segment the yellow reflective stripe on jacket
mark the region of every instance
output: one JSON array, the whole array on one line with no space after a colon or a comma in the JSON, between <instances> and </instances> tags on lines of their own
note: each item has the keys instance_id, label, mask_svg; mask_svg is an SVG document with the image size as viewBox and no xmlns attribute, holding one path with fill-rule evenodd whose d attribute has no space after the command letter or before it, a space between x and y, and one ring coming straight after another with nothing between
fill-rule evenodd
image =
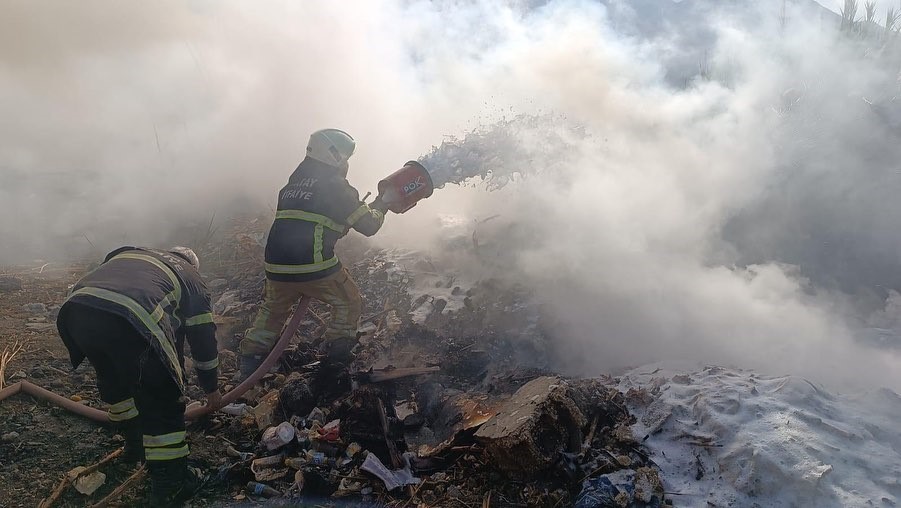
<instances>
[{"instance_id":1,"label":"yellow reflective stripe on jacket","mask_svg":"<svg viewBox=\"0 0 901 508\"><path fill-rule=\"evenodd\" d=\"M333 230L342 233L345 231L345 227L332 219L326 216L300 210L281 210L276 213L276 219L288 219L301 220L316 223Z\"/></svg>"},{"instance_id":2,"label":"yellow reflective stripe on jacket","mask_svg":"<svg viewBox=\"0 0 901 508\"><path fill-rule=\"evenodd\" d=\"M161 461L172 460L188 456L189 454L189 449L187 443L183 446L175 448L167 448L163 447L157 448L145 448L145 458L149 461Z\"/></svg>"},{"instance_id":3,"label":"yellow reflective stripe on jacket","mask_svg":"<svg viewBox=\"0 0 901 508\"><path fill-rule=\"evenodd\" d=\"M211 370L217 368L219 364L219 357L209 361L194 361L195 367L200 370Z\"/></svg>"},{"instance_id":4,"label":"yellow reflective stripe on jacket","mask_svg":"<svg viewBox=\"0 0 901 508\"><path fill-rule=\"evenodd\" d=\"M313 242L314 263L321 263L323 260L322 249L323 251L323 235L324 229L322 224L317 224L314 229L314 244Z\"/></svg>"},{"instance_id":5,"label":"yellow reflective stripe on jacket","mask_svg":"<svg viewBox=\"0 0 901 508\"><path fill-rule=\"evenodd\" d=\"M185 326L195 326L209 323L213 323L213 314L208 312L191 317L186 319L184 323Z\"/></svg>"},{"instance_id":6,"label":"yellow reflective stripe on jacket","mask_svg":"<svg viewBox=\"0 0 901 508\"><path fill-rule=\"evenodd\" d=\"M359 220L364 216L373 211L368 205L364 203L349 216L346 220L348 225L352 226Z\"/></svg>"},{"instance_id":7,"label":"yellow reflective stripe on jacket","mask_svg":"<svg viewBox=\"0 0 901 508\"><path fill-rule=\"evenodd\" d=\"M265 266L265 270L271 273L282 274L300 274L313 273L327 269L337 265L339 261L336 255L330 259L318 263L298 265L285 265L266 263Z\"/></svg>"},{"instance_id":8,"label":"yellow reflective stripe on jacket","mask_svg":"<svg viewBox=\"0 0 901 508\"><path fill-rule=\"evenodd\" d=\"M153 436L151 435L143 435L143 443L144 447L160 447L179 444L185 440L186 435L186 431L178 431L166 434Z\"/></svg>"},{"instance_id":9,"label":"yellow reflective stripe on jacket","mask_svg":"<svg viewBox=\"0 0 901 508\"><path fill-rule=\"evenodd\" d=\"M175 291L173 291L166 295L163 299L155 309L150 315L153 320L158 323L162 319L165 314L165 310L167 306L174 303L177 309L177 302L178 302Z\"/></svg>"},{"instance_id":10,"label":"yellow reflective stripe on jacket","mask_svg":"<svg viewBox=\"0 0 901 508\"><path fill-rule=\"evenodd\" d=\"M70 298L84 294L112 302L120 305L129 310L132 314L138 318L157 340L168 360L173 368L177 378L177 382L180 388L184 387L181 370L181 363L173 345L168 338L159 325L143 307L131 298L102 288L85 287L73 292Z\"/></svg>"},{"instance_id":11,"label":"yellow reflective stripe on jacket","mask_svg":"<svg viewBox=\"0 0 901 508\"><path fill-rule=\"evenodd\" d=\"M121 258L140 260L153 264L167 275L173 285L175 296L176 308L181 300L181 284L179 279L172 270L164 263L158 259L149 255L127 251L113 257L110 261Z\"/></svg>"}]
</instances>

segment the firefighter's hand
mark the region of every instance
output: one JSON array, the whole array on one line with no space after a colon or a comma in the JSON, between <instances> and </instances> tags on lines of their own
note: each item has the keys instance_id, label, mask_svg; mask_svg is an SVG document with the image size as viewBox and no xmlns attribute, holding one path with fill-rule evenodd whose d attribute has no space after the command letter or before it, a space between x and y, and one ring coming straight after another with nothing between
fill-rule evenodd
<instances>
[{"instance_id":1,"label":"firefighter's hand","mask_svg":"<svg viewBox=\"0 0 901 508\"><path fill-rule=\"evenodd\" d=\"M389 205L383 201L382 197L380 194L369 206L370 208L378 210L384 213L389 209Z\"/></svg>"},{"instance_id":2,"label":"firefighter's hand","mask_svg":"<svg viewBox=\"0 0 901 508\"><path fill-rule=\"evenodd\" d=\"M207 404L205 405L217 408L221 407L221 399L222 397L220 391L217 389L216 391L206 394L206 398Z\"/></svg>"}]
</instances>

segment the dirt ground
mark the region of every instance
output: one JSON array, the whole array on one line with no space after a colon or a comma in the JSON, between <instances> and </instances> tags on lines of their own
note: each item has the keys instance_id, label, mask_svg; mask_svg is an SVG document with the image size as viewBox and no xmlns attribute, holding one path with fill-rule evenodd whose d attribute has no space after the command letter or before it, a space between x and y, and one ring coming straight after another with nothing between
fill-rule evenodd
<instances>
[{"instance_id":1,"label":"dirt ground","mask_svg":"<svg viewBox=\"0 0 901 508\"><path fill-rule=\"evenodd\" d=\"M0 507L35 507L51 493L66 473L74 467L94 464L124 444L114 429L75 415L54 405L26 394L19 393L0 402L0 436L15 433L15 437L0 442ZM24 348L6 368L6 386L23 379L92 407L104 409L105 405L100 399L94 371L87 360L73 371L66 348L58 335L55 324L56 311L70 288L90 267L82 265L58 266L37 266L0 267L0 277L11 276L22 282L21 289L0 291L0 352L16 343L24 344ZM206 420L189 425L188 443L191 448L190 463L210 475L208 485L190 502L191 506L248 505L234 474L224 470L229 461L225 455L226 446L233 445L241 449L252 448L256 443L231 441L221 422ZM84 496L69 486L55 506L87 506L100 500L124 481L135 470L114 461L99 470L107 475L105 483L92 496ZM237 332L247 326L247 318L239 319L217 316L219 349L234 349ZM146 482L121 498L119 506L141 506L150 490ZM324 500L323 506L336 506L335 501ZM187 393L196 395L200 391L192 386ZM229 475L227 482L215 481Z\"/></svg>"},{"instance_id":2,"label":"dirt ground","mask_svg":"<svg viewBox=\"0 0 901 508\"><path fill-rule=\"evenodd\" d=\"M62 409L27 395L18 394L0 402L0 435L15 432L18 436L0 443L0 498L4 506L35 506L54 489L65 472L79 465L91 465L120 446L111 430L69 413ZM67 352L56 331L52 312L32 312L24 308L28 304L41 303L49 309L63 301L68 286L75 282L83 269L79 267L55 267L51 265L44 268L10 267L0 270L0 274L15 276L22 281L22 289L0 293L0 351L18 341L24 344L24 349L7 367L7 383L17 382L23 373L25 379L67 397L81 397L84 403L94 407L100 407L94 374L88 364L72 372ZM97 499L114 488L131 472L122 467L106 467L103 472L108 475L105 485L95 495ZM86 500L73 489L61 499L60 506L82 506Z\"/></svg>"}]
</instances>

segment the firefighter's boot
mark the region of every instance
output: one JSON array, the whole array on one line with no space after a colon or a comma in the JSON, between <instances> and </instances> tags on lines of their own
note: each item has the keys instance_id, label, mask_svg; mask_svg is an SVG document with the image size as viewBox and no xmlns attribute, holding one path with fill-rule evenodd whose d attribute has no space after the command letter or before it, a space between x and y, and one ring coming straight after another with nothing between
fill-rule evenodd
<instances>
[{"instance_id":1,"label":"firefighter's boot","mask_svg":"<svg viewBox=\"0 0 901 508\"><path fill-rule=\"evenodd\" d=\"M118 423L118 430L124 438L124 449L120 459L127 464L136 464L145 460L145 456L143 444L143 438L140 424L138 418L134 418Z\"/></svg>"},{"instance_id":2,"label":"firefighter's boot","mask_svg":"<svg viewBox=\"0 0 901 508\"><path fill-rule=\"evenodd\" d=\"M187 464L187 456L178 459L159 461L148 461L147 465L151 482L151 500L152 506L180 506L194 495L202 484L202 480L193 469L189 468Z\"/></svg>"},{"instance_id":3,"label":"firefighter's boot","mask_svg":"<svg viewBox=\"0 0 901 508\"><path fill-rule=\"evenodd\" d=\"M243 354L239 356L239 373L235 380L235 381L240 382L245 380L253 374L262 364L266 356L262 354L256 355L247 355Z\"/></svg>"},{"instance_id":4,"label":"firefighter's boot","mask_svg":"<svg viewBox=\"0 0 901 508\"><path fill-rule=\"evenodd\" d=\"M352 388L350 372L350 367L355 358L352 350L358 343L356 337L344 337L325 341L319 347L321 361L320 366L314 377L312 384L312 392L325 402L329 402L342 395L349 392Z\"/></svg>"}]
</instances>

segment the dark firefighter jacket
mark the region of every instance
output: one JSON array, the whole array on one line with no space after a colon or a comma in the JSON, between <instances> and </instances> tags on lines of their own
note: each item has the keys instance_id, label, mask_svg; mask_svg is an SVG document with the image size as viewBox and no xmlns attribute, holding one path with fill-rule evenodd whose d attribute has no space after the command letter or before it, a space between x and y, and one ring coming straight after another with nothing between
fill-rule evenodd
<instances>
[{"instance_id":1,"label":"dark firefighter jacket","mask_svg":"<svg viewBox=\"0 0 901 508\"><path fill-rule=\"evenodd\" d=\"M367 236L375 234L383 223L384 215L381 211L372 209L360 200L358 191L352 187L338 170L313 159L305 158L291 176L287 184L279 193L276 218L270 230L265 252L266 274L269 279L279 281L308 281L323 278L339 270L342 266L334 252L335 243L352 228Z\"/></svg>"},{"instance_id":2,"label":"dark firefighter jacket","mask_svg":"<svg viewBox=\"0 0 901 508\"><path fill-rule=\"evenodd\" d=\"M74 308L69 304L75 302L119 315L129 321L145 338L168 367L173 378L183 391L185 382L184 365L184 342L187 337L198 376L198 383L208 394L217 388L218 351L208 289L196 269L180 256L167 252L135 247L123 247L108 254L103 263L76 283L60 311L57 323L60 334L71 355L73 367L77 367L86 357L67 335L64 324L67 313Z\"/></svg>"}]
</instances>

